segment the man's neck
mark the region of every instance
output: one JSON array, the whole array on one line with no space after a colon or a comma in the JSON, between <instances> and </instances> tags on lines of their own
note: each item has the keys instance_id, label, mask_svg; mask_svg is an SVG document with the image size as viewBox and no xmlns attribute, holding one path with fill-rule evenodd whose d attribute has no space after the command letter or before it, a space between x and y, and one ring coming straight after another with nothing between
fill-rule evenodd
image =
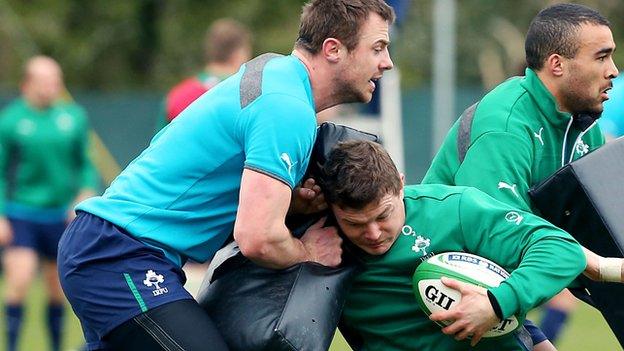
<instances>
[{"instance_id":1,"label":"man's neck","mask_svg":"<svg viewBox=\"0 0 624 351\"><path fill-rule=\"evenodd\" d=\"M237 63L223 62L225 63L210 63L205 67L205 71L210 74L220 77L226 77L231 75L237 72L240 67Z\"/></svg>"},{"instance_id":2,"label":"man's neck","mask_svg":"<svg viewBox=\"0 0 624 351\"><path fill-rule=\"evenodd\" d=\"M558 110L562 112L570 112L561 104L560 95L559 89L554 77L551 76L543 70L538 71L534 71L540 80L546 88L555 99Z\"/></svg>"},{"instance_id":3,"label":"man's neck","mask_svg":"<svg viewBox=\"0 0 624 351\"><path fill-rule=\"evenodd\" d=\"M336 105L340 102L335 101L334 86L331 78L332 76L328 65L323 61L321 55L313 55L303 50L295 48L292 54L298 58L303 64L308 72L310 79L315 106L315 109L317 113Z\"/></svg>"},{"instance_id":4,"label":"man's neck","mask_svg":"<svg viewBox=\"0 0 624 351\"><path fill-rule=\"evenodd\" d=\"M49 108L52 104L51 102L49 103L45 103L37 101L28 97L29 96L24 96L24 100L27 104L29 106L34 110L43 111Z\"/></svg>"}]
</instances>

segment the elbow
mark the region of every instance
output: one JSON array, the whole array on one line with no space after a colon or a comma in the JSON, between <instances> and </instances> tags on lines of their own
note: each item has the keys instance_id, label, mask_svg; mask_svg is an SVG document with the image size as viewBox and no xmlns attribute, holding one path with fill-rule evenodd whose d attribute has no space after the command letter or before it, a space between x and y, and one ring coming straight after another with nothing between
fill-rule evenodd
<instances>
[{"instance_id":1,"label":"elbow","mask_svg":"<svg viewBox=\"0 0 624 351\"><path fill-rule=\"evenodd\" d=\"M268 242L263 238L267 238L266 234L259 231L234 230L234 238L237 243L242 254L247 258L253 261L263 261L263 258L268 255Z\"/></svg>"}]
</instances>

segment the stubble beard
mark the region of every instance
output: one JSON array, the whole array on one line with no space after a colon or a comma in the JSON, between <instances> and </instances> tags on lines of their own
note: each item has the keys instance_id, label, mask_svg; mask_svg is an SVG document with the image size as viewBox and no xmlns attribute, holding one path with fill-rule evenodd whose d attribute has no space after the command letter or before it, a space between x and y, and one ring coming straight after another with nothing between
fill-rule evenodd
<instances>
[{"instance_id":1,"label":"stubble beard","mask_svg":"<svg viewBox=\"0 0 624 351\"><path fill-rule=\"evenodd\" d=\"M354 86L355 84L339 78L335 80L335 96L339 104L350 103L367 103L371 100L366 96Z\"/></svg>"},{"instance_id":2,"label":"stubble beard","mask_svg":"<svg viewBox=\"0 0 624 351\"><path fill-rule=\"evenodd\" d=\"M597 120L601 115L603 111L603 107L602 103L596 105L598 99L593 99L583 96L583 94L575 89L565 91L564 99L565 105L570 113L574 115L582 115L580 114L588 115Z\"/></svg>"}]
</instances>

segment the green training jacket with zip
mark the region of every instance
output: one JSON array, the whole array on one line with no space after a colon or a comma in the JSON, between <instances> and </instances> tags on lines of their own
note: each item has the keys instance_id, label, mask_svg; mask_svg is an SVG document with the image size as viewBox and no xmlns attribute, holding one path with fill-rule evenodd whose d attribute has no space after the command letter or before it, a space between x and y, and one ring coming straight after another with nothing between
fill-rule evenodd
<instances>
[{"instance_id":1,"label":"green training jacket with zip","mask_svg":"<svg viewBox=\"0 0 624 351\"><path fill-rule=\"evenodd\" d=\"M554 173L557 169L599 147L604 144L604 138L593 118L586 116L575 116L558 110L555 98L546 88L533 70L527 68L525 77L514 77L501 84L485 96L476 106L471 125L462 127L462 120L466 118L467 112L453 126L422 182L452 185L474 186L495 198L518 208L535 212L527 193L530 188ZM465 144L465 154L462 155L462 144Z\"/></svg>"}]
</instances>

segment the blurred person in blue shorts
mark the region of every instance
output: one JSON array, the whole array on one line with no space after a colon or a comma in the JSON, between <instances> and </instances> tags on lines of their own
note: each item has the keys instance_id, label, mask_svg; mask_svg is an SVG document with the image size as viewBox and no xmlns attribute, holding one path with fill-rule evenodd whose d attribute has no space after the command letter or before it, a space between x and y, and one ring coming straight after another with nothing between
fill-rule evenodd
<instances>
[{"instance_id":1,"label":"blurred person in blue shorts","mask_svg":"<svg viewBox=\"0 0 624 351\"><path fill-rule=\"evenodd\" d=\"M300 239L293 237L285 225L286 213L309 213L326 208L320 188L311 179L302 183L316 135L316 113L341 103L370 101L378 79L393 66L388 50L390 25L394 19L394 11L382 0L312 0L303 7L298 39L291 55L264 54L244 64L239 71L201 96L155 136L148 147L112 183L102 196L87 200L77 206L78 215L65 232L59 244L59 272L63 289L81 323L89 349L136 350L223 350L227 348L208 311L203 310L184 288L185 277L181 268L188 259L205 263L233 235L244 256L263 266L280 269L307 260L334 267L341 262L341 241L334 227L322 228L323 219L308 229Z\"/></svg>"},{"instance_id":2,"label":"blurred person in blue shorts","mask_svg":"<svg viewBox=\"0 0 624 351\"><path fill-rule=\"evenodd\" d=\"M98 182L97 175L87 155L88 141L88 120L81 106L58 99L64 88L61 67L52 59L42 55L30 59L26 64L21 90L23 95L11 103L0 112L0 236L0 242L6 246L2 259L5 277L4 295L6 316L7 350L12 351L17 350L17 343L24 313L23 304L30 286L37 273L40 258L48 294L47 323L51 339L51 350L59 350L63 323L64 297L59 283L56 266L57 244L67 224L74 218L73 206L78 202L94 194Z\"/></svg>"}]
</instances>

